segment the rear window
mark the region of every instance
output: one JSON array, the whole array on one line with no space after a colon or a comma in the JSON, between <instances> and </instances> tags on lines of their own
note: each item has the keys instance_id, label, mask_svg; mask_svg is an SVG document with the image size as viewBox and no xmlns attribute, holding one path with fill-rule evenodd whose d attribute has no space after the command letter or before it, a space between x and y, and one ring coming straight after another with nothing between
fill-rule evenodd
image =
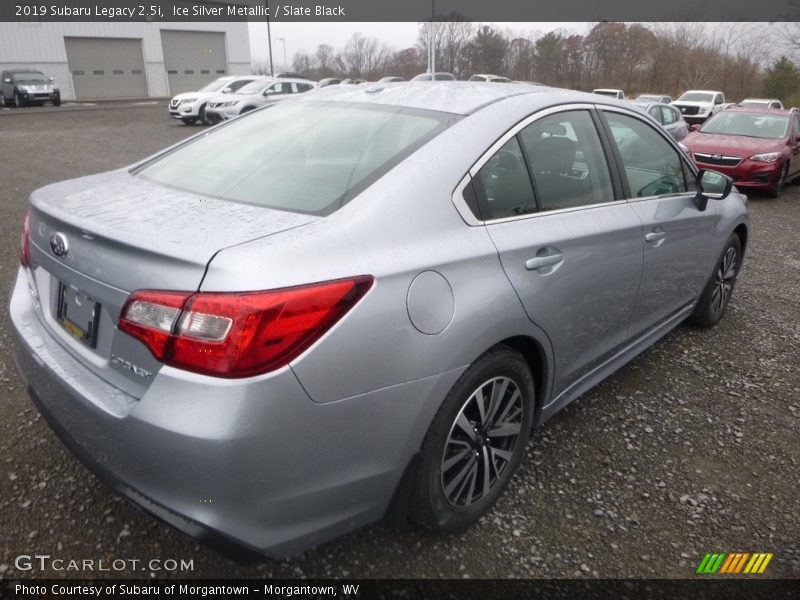
<instances>
[{"instance_id":1,"label":"rear window","mask_svg":"<svg viewBox=\"0 0 800 600\"><path fill-rule=\"evenodd\" d=\"M457 115L402 107L352 103L284 102L247 115L218 128L142 166L135 173L148 180L201 195L293 212L320 215L331 214L397 164L458 119Z\"/></svg>"}]
</instances>

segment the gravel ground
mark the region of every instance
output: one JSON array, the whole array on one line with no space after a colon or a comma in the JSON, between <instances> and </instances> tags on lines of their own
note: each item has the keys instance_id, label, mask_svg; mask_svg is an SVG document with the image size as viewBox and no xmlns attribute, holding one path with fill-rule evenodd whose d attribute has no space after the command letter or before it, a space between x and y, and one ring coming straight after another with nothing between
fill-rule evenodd
<instances>
[{"instance_id":1,"label":"gravel ground","mask_svg":"<svg viewBox=\"0 0 800 600\"><path fill-rule=\"evenodd\" d=\"M193 560L194 569L181 576L220 577L690 577L706 551L775 552L767 573L774 577L800 577L800 501L797 494L800 467L800 187L790 186L780 201L754 196L750 201L752 233L746 266L724 321L710 332L681 327L537 431L517 478L491 514L467 532L450 536L436 535L411 527L399 529L383 524L372 526L289 560L245 566L235 564L135 510L104 487L69 454L37 414L20 383L8 350L0 353L0 577L57 576L93 576L88 572L14 571L14 558L20 554L48 554L60 558ZM122 166L201 129L169 121L162 105L119 106L66 112L46 111L24 115L0 113L0 138L4 151L0 164L0 303L4 308L17 266L19 230L29 192L47 183ZM6 349L12 341L6 308L0 314L0 340ZM147 570L116 573L122 576L149 576Z\"/></svg>"}]
</instances>

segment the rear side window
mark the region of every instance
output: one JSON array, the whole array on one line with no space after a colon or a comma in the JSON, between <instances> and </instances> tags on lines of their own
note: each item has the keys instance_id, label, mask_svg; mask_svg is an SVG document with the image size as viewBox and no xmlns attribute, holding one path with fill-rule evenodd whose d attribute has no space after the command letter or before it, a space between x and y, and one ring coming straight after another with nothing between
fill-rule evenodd
<instances>
[{"instance_id":1,"label":"rear side window","mask_svg":"<svg viewBox=\"0 0 800 600\"><path fill-rule=\"evenodd\" d=\"M677 115L674 110L665 106L661 106L662 120L662 124L669 125L675 123L678 119Z\"/></svg>"},{"instance_id":2,"label":"rear side window","mask_svg":"<svg viewBox=\"0 0 800 600\"><path fill-rule=\"evenodd\" d=\"M605 115L620 154L632 197L645 197L670 194L682 193L687 191L682 160L677 151L658 133L650 126L638 119L617 113L606 112Z\"/></svg>"},{"instance_id":3,"label":"rear side window","mask_svg":"<svg viewBox=\"0 0 800 600\"><path fill-rule=\"evenodd\" d=\"M294 212L322 215L331 214L420 147L458 120L459 116L448 113L411 109L403 107L352 103L286 102L258 111L219 127L142 166L135 173L145 179L201 195Z\"/></svg>"},{"instance_id":4,"label":"rear side window","mask_svg":"<svg viewBox=\"0 0 800 600\"><path fill-rule=\"evenodd\" d=\"M474 180L476 194L481 201L481 213L486 220L501 219L536 212L537 206L529 174L519 142L516 136L511 139L490 158L478 172Z\"/></svg>"},{"instance_id":5,"label":"rear side window","mask_svg":"<svg viewBox=\"0 0 800 600\"><path fill-rule=\"evenodd\" d=\"M520 138L529 161L540 210L552 210L598 204L615 200L608 167L596 128L588 112L581 110L564 112L547 116L534 122L521 131Z\"/></svg>"},{"instance_id":6,"label":"rear side window","mask_svg":"<svg viewBox=\"0 0 800 600\"><path fill-rule=\"evenodd\" d=\"M253 80L249 80L245 79L244 80L240 80L232 82L228 87L230 87L232 91L235 91L239 89L245 85L251 82Z\"/></svg>"}]
</instances>

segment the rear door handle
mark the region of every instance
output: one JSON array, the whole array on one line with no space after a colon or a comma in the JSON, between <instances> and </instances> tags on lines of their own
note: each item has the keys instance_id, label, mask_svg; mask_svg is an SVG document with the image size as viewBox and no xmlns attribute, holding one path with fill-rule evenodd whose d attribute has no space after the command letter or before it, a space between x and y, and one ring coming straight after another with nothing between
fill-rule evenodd
<instances>
[{"instance_id":1,"label":"rear door handle","mask_svg":"<svg viewBox=\"0 0 800 600\"><path fill-rule=\"evenodd\" d=\"M544 256L540 256L529 258L525 263L526 270L539 270L559 264L563 261L563 255L560 253L557 253Z\"/></svg>"},{"instance_id":2,"label":"rear door handle","mask_svg":"<svg viewBox=\"0 0 800 600\"><path fill-rule=\"evenodd\" d=\"M645 241L650 242L656 242L665 238L667 233L664 231L653 231L645 234Z\"/></svg>"}]
</instances>

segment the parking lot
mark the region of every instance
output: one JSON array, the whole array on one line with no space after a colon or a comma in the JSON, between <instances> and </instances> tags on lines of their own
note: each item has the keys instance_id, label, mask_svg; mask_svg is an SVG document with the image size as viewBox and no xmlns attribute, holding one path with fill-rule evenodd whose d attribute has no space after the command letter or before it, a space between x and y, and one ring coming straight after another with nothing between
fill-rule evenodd
<instances>
[{"instance_id":1,"label":"parking lot","mask_svg":"<svg viewBox=\"0 0 800 600\"><path fill-rule=\"evenodd\" d=\"M706 552L774 552L767 574L774 577L800 577L800 298L800 185L790 185L779 200L750 196L751 232L745 267L724 320L714 330L702 331L683 326L536 431L518 476L490 515L469 531L453 536L434 535L412 526L374 525L287 561L239 565L156 522L114 495L73 457L39 417L18 377L9 350L12 338L6 306L18 263L19 231L30 191L52 182L121 167L203 129L169 120L163 102L0 112L0 234L0 342L0 573L0 577L59 576L149 576L150 569L103 572L15 570L15 556L41 554L68 559L193 560L193 570L153 576L234 577L691 577Z\"/></svg>"}]
</instances>

